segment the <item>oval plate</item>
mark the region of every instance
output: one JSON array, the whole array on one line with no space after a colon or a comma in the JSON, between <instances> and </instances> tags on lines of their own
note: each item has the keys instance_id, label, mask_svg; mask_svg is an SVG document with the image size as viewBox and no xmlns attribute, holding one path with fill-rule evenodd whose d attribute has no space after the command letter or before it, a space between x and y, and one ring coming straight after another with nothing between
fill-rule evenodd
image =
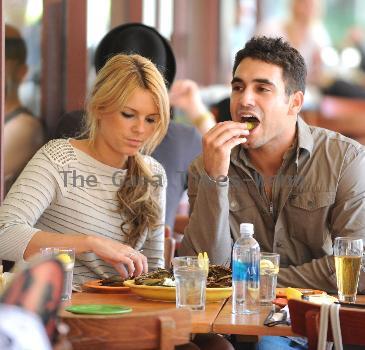
<instances>
[{"instance_id":1,"label":"oval plate","mask_svg":"<svg viewBox=\"0 0 365 350\"><path fill-rule=\"evenodd\" d=\"M95 292L106 293L124 293L129 291L129 287L123 286L106 286L100 285L100 284L102 280L90 280L92 281L88 281L83 284L83 287L87 289Z\"/></svg>"},{"instance_id":2,"label":"oval plate","mask_svg":"<svg viewBox=\"0 0 365 350\"><path fill-rule=\"evenodd\" d=\"M80 304L78 305L73 305L65 308L67 311L78 314L84 314L105 315L122 314L131 312L132 308L128 306L113 305L105 304Z\"/></svg>"},{"instance_id":3,"label":"oval plate","mask_svg":"<svg viewBox=\"0 0 365 350\"><path fill-rule=\"evenodd\" d=\"M124 282L124 285L129 287L132 292L146 299L155 300L167 301L171 301L175 302L176 298L176 287L149 286L143 285L135 285L134 280L128 280ZM228 287L224 288L206 288L206 301L211 302L218 301L230 297L232 293L232 287Z\"/></svg>"}]
</instances>

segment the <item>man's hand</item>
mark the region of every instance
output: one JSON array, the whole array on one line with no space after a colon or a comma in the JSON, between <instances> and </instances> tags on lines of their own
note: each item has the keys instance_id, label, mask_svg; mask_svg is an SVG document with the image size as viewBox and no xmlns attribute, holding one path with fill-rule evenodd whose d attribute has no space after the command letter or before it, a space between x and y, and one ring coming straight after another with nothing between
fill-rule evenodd
<instances>
[{"instance_id":1,"label":"man's hand","mask_svg":"<svg viewBox=\"0 0 365 350\"><path fill-rule=\"evenodd\" d=\"M247 141L246 137L249 133L249 132L245 123L241 123L230 121L219 123L205 134L203 138L203 161L205 170L210 178L217 179L222 176L227 176L229 167L231 150L237 145Z\"/></svg>"}]
</instances>

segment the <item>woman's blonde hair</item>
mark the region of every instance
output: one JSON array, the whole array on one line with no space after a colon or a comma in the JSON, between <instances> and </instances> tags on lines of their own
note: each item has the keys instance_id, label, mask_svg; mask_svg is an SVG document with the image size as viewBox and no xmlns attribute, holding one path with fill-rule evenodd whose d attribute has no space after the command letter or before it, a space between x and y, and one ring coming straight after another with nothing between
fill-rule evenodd
<instances>
[{"instance_id":1,"label":"woman's blonde hair","mask_svg":"<svg viewBox=\"0 0 365 350\"><path fill-rule=\"evenodd\" d=\"M141 153L149 155L161 141L166 134L170 117L168 94L163 77L153 63L148 59L136 54L132 55L119 54L112 57L99 72L87 103L86 109L87 113L86 118L87 131L91 145L93 146L98 130L98 119L100 114L121 111L132 94L139 88L150 91L160 116L153 134L140 151L134 156L130 156L127 161L127 176L117 193L121 213L124 220L121 226L122 231L127 235L131 245L135 244L139 237L146 229L153 230L164 222L160 222L161 210L152 195L156 183L151 170L145 162Z\"/></svg>"}]
</instances>

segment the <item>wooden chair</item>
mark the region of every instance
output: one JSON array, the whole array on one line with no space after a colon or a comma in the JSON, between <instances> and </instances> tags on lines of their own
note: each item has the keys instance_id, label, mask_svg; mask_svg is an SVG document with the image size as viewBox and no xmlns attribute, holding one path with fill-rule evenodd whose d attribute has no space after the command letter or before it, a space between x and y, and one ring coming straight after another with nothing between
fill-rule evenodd
<instances>
[{"instance_id":1,"label":"wooden chair","mask_svg":"<svg viewBox=\"0 0 365 350\"><path fill-rule=\"evenodd\" d=\"M191 315L190 310L184 309L173 309L163 310L157 312L133 313L117 316L77 316L63 317L62 321L70 327L68 338L72 345L74 350L91 349L96 350L101 349L105 350L122 349L127 350L150 349L173 350L176 345L188 343L190 339L191 327Z\"/></svg>"},{"instance_id":2,"label":"wooden chair","mask_svg":"<svg viewBox=\"0 0 365 350\"><path fill-rule=\"evenodd\" d=\"M308 349L313 350L317 349L320 313L320 305L304 301L291 299L288 302L290 312L291 326L294 333L308 337ZM365 345L365 334L364 330L365 324L365 309L358 309L342 307L340 309L340 320L343 344L360 345ZM332 341L332 333L329 320L328 334L327 337L328 341Z\"/></svg>"}]
</instances>

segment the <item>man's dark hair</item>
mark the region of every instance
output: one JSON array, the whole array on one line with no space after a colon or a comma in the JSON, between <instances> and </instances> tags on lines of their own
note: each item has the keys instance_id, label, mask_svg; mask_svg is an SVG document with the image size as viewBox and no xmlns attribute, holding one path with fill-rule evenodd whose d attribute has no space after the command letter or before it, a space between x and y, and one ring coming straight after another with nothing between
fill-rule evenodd
<instances>
[{"instance_id":1,"label":"man's dark hair","mask_svg":"<svg viewBox=\"0 0 365 350\"><path fill-rule=\"evenodd\" d=\"M297 91L305 92L305 83L307 71L304 59L300 53L287 42L278 37L274 38L263 36L251 38L245 45L245 47L236 53L233 69L233 76L241 61L246 58L250 58L259 60L279 66L283 69L283 78L285 85L285 91L288 96Z\"/></svg>"}]
</instances>

